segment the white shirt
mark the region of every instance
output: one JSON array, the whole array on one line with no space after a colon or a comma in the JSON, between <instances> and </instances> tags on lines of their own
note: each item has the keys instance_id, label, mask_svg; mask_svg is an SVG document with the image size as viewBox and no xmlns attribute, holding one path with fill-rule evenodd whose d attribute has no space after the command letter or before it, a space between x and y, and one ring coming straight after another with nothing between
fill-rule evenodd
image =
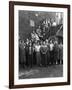
<instances>
[{"instance_id":1,"label":"white shirt","mask_svg":"<svg viewBox=\"0 0 72 90\"><path fill-rule=\"evenodd\" d=\"M40 45L36 45L35 47L35 51L38 52L40 51L40 47L42 47Z\"/></svg>"},{"instance_id":2,"label":"white shirt","mask_svg":"<svg viewBox=\"0 0 72 90\"><path fill-rule=\"evenodd\" d=\"M35 34L36 41L37 40L39 40L39 38L37 34Z\"/></svg>"},{"instance_id":3,"label":"white shirt","mask_svg":"<svg viewBox=\"0 0 72 90\"><path fill-rule=\"evenodd\" d=\"M56 26L56 22L53 22L52 26Z\"/></svg>"},{"instance_id":4,"label":"white shirt","mask_svg":"<svg viewBox=\"0 0 72 90\"><path fill-rule=\"evenodd\" d=\"M53 50L54 44L50 44L50 51L52 51Z\"/></svg>"}]
</instances>

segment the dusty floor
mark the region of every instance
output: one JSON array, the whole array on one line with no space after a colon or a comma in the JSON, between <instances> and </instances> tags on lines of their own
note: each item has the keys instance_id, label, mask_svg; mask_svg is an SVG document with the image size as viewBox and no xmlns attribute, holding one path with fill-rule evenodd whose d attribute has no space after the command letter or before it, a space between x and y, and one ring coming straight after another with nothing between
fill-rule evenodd
<instances>
[{"instance_id":1,"label":"dusty floor","mask_svg":"<svg viewBox=\"0 0 72 90\"><path fill-rule=\"evenodd\" d=\"M63 75L63 65L50 65L52 66L42 67L37 67L27 68L25 69L21 68L19 72L19 79L26 79L29 78L27 79L32 78L43 78L47 77L45 78L50 77L62 77Z\"/></svg>"}]
</instances>

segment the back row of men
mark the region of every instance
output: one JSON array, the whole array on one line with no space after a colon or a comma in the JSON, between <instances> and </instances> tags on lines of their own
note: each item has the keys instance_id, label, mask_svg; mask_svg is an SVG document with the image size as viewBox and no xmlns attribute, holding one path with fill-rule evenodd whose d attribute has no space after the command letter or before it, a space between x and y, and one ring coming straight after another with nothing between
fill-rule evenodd
<instances>
[{"instance_id":1,"label":"back row of men","mask_svg":"<svg viewBox=\"0 0 72 90\"><path fill-rule=\"evenodd\" d=\"M56 64L62 64L63 62L63 46L61 42L59 45L57 41L55 41L53 42L51 39L49 43L48 40L44 41L38 41L33 43L31 40L26 42L25 42L21 40L19 42L19 64L20 62L21 66L26 67L32 67L36 65L37 66L44 66Z\"/></svg>"}]
</instances>

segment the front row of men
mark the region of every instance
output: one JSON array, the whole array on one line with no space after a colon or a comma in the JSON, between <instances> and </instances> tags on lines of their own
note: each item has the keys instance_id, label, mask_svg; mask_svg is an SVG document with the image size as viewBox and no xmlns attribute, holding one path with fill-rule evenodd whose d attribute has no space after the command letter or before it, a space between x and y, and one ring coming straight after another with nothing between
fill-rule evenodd
<instances>
[{"instance_id":1,"label":"front row of men","mask_svg":"<svg viewBox=\"0 0 72 90\"><path fill-rule=\"evenodd\" d=\"M37 66L44 66L56 64L62 64L63 62L63 47L62 43L58 44L57 41L53 42L52 39L49 43L45 41L44 41L33 43L31 41L24 43L24 41L20 41L19 44L19 64L20 62L21 66L26 67L31 67L36 65Z\"/></svg>"}]
</instances>

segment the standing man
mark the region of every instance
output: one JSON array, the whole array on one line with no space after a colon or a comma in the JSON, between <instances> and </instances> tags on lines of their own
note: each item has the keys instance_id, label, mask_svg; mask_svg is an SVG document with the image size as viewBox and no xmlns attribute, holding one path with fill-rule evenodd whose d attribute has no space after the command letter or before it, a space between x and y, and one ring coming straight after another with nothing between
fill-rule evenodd
<instances>
[{"instance_id":1,"label":"standing man","mask_svg":"<svg viewBox=\"0 0 72 90\"><path fill-rule=\"evenodd\" d=\"M21 66L22 56L22 41L23 40L19 39L19 63Z\"/></svg>"},{"instance_id":2,"label":"standing man","mask_svg":"<svg viewBox=\"0 0 72 90\"><path fill-rule=\"evenodd\" d=\"M51 39L50 44L50 64L53 64L54 56L54 45Z\"/></svg>"},{"instance_id":3,"label":"standing man","mask_svg":"<svg viewBox=\"0 0 72 90\"><path fill-rule=\"evenodd\" d=\"M25 49L26 60L26 64L28 68L28 59L29 51L28 53L29 49L28 51L29 47L29 40L27 38Z\"/></svg>"},{"instance_id":4,"label":"standing man","mask_svg":"<svg viewBox=\"0 0 72 90\"><path fill-rule=\"evenodd\" d=\"M60 64L63 64L63 46L62 41L59 46L59 56Z\"/></svg>"},{"instance_id":5,"label":"standing man","mask_svg":"<svg viewBox=\"0 0 72 90\"><path fill-rule=\"evenodd\" d=\"M35 47L35 43L33 43L33 65L36 65L36 54Z\"/></svg>"},{"instance_id":6,"label":"standing man","mask_svg":"<svg viewBox=\"0 0 72 90\"><path fill-rule=\"evenodd\" d=\"M48 42L47 46L48 50L47 51L47 63L49 66L50 60L50 46Z\"/></svg>"},{"instance_id":7,"label":"standing man","mask_svg":"<svg viewBox=\"0 0 72 90\"><path fill-rule=\"evenodd\" d=\"M42 64L43 66L47 66L47 53L48 49L46 44L44 40L42 47L41 45L40 53L41 51L41 56Z\"/></svg>"},{"instance_id":8,"label":"standing man","mask_svg":"<svg viewBox=\"0 0 72 90\"><path fill-rule=\"evenodd\" d=\"M28 66L31 67L33 66L33 50L32 43L30 41L29 46L28 53L29 51L28 58Z\"/></svg>"},{"instance_id":9,"label":"standing man","mask_svg":"<svg viewBox=\"0 0 72 90\"><path fill-rule=\"evenodd\" d=\"M25 50L25 44L23 40L22 44L23 49L22 52L23 57L22 55L23 59L23 63L22 64L25 69L26 61Z\"/></svg>"},{"instance_id":10,"label":"standing man","mask_svg":"<svg viewBox=\"0 0 72 90\"><path fill-rule=\"evenodd\" d=\"M41 62L40 50L41 45L40 47L39 42L37 42L35 46L36 58L37 65L40 66Z\"/></svg>"},{"instance_id":11,"label":"standing man","mask_svg":"<svg viewBox=\"0 0 72 90\"><path fill-rule=\"evenodd\" d=\"M19 55L20 63L23 69L24 67L25 69L25 64L26 60L25 55L25 48L24 41L21 40L20 42L19 49Z\"/></svg>"},{"instance_id":12,"label":"standing man","mask_svg":"<svg viewBox=\"0 0 72 90\"><path fill-rule=\"evenodd\" d=\"M58 64L59 62L59 46L57 41L55 41L54 44L54 64Z\"/></svg>"}]
</instances>

